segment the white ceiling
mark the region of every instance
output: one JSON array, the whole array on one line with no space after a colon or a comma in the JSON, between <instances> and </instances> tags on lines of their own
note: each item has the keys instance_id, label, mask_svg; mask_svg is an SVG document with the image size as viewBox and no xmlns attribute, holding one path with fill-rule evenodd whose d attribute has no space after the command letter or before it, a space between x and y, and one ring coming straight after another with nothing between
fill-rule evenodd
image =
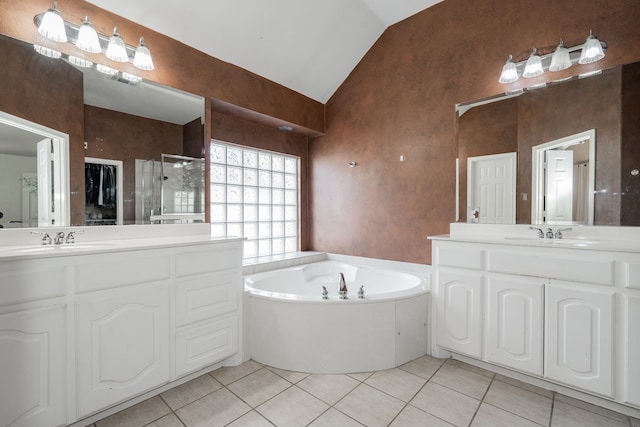
<instances>
[{"instance_id":1,"label":"white ceiling","mask_svg":"<svg viewBox=\"0 0 640 427\"><path fill-rule=\"evenodd\" d=\"M87 0L97 6L180 41L209 55L238 66L323 103L329 99L387 27L443 0L172 0L137 0L133 1ZM132 45L140 35L122 34L126 41ZM149 46L153 55L153 40L149 39Z\"/></svg>"}]
</instances>

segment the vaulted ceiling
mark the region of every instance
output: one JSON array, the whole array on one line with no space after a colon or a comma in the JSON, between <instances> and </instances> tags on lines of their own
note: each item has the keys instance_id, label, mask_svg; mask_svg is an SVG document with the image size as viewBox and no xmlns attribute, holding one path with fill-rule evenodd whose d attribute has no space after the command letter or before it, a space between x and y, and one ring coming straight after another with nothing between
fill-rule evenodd
<instances>
[{"instance_id":1,"label":"vaulted ceiling","mask_svg":"<svg viewBox=\"0 0 640 427\"><path fill-rule=\"evenodd\" d=\"M114 1L110 0L87 0L97 6L166 35L212 56L245 69L300 93L325 104L386 28L443 0L183 0L179 1L157 0ZM150 40L150 47L153 53L153 46Z\"/></svg>"}]
</instances>

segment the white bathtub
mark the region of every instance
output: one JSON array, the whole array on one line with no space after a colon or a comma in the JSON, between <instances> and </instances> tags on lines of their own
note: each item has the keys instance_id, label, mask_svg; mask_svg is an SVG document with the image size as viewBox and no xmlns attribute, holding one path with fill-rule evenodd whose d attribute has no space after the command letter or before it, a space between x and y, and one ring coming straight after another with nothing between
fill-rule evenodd
<instances>
[{"instance_id":1,"label":"white bathtub","mask_svg":"<svg viewBox=\"0 0 640 427\"><path fill-rule=\"evenodd\" d=\"M286 370L315 373L340 373L363 372L393 368L428 353L428 321L429 299L427 280L411 274L331 261L323 261L315 263L262 273L245 277L245 289L250 292L250 329L251 357L258 362ZM339 272L344 274L348 289L348 300L340 300L337 295ZM322 285L329 291L329 299L322 300ZM358 299L357 293L360 286L364 286L364 299Z\"/></svg>"}]
</instances>

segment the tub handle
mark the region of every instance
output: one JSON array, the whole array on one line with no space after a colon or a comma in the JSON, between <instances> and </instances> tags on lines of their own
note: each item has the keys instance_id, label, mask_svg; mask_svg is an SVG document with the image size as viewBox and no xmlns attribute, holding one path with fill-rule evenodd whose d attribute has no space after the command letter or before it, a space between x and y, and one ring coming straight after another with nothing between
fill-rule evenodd
<instances>
[{"instance_id":1,"label":"tub handle","mask_svg":"<svg viewBox=\"0 0 640 427\"><path fill-rule=\"evenodd\" d=\"M364 285L362 285L359 289L357 295L358 295L358 299L364 299Z\"/></svg>"},{"instance_id":2,"label":"tub handle","mask_svg":"<svg viewBox=\"0 0 640 427\"><path fill-rule=\"evenodd\" d=\"M322 298L323 300L327 300L328 298L328 292L325 286L322 286L323 291L322 292Z\"/></svg>"}]
</instances>

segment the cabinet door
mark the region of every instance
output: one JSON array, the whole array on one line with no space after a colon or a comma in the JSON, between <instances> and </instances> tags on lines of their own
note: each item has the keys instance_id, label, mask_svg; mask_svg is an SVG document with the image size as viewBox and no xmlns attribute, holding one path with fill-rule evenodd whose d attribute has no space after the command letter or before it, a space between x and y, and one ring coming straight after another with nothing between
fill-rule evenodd
<instances>
[{"instance_id":1,"label":"cabinet door","mask_svg":"<svg viewBox=\"0 0 640 427\"><path fill-rule=\"evenodd\" d=\"M437 270L437 279L436 312L437 322L437 345L456 352L474 357L480 358L482 350L481 323L481 303L482 277L480 273L467 273Z\"/></svg>"},{"instance_id":2,"label":"cabinet door","mask_svg":"<svg viewBox=\"0 0 640 427\"><path fill-rule=\"evenodd\" d=\"M66 338L66 316L64 306L55 306L51 308L0 315L0 424L14 426L57 426L66 424Z\"/></svg>"},{"instance_id":3,"label":"cabinet door","mask_svg":"<svg viewBox=\"0 0 640 427\"><path fill-rule=\"evenodd\" d=\"M170 378L169 311L169 285L163 284L154 286L137 286L113 291L84 299L77 303L77 348L78 416L86 415L167 382Z\"/></svg>"},{"instance_id":4,"label":"cabinet door","mask_svg":"<svg viewBox=\"0 0 640 427\"><path fill-rule=\"evenodd\" d=\"M610 290L602 290L589 287L552 285L547 287L547 324L545 377L606 396L613 396L613 365L612 352L613 348L614 292Z\"/></svg>"},{"instance_id":5,"label":"cabinet door","mask_svg":"<svg viewBox=\"0 0 640 427\"><path fill-rule=\"evenodd\" d=\"M538 375L543 375L542 363L543 309L544 286L543 279L526 279L518 277L489 277L487 285L487 297L486 312L488 317L487 322L487 335L485 351L485 360Z\"/></svg>"},{"instance_id":6,"label":"cabinet door","mask_svg":"<svg viewBox=\"0 0 640 427\"><path fill-rule=\"evenodd\" d=\"M625 322L625 337L626 341L625 350L625 374L624 401L633 405L640 406L640 365L638 362L640 359L640 297L629 297L625 296L625 307L626 311Z\"/></svg>"}]
</instances>

